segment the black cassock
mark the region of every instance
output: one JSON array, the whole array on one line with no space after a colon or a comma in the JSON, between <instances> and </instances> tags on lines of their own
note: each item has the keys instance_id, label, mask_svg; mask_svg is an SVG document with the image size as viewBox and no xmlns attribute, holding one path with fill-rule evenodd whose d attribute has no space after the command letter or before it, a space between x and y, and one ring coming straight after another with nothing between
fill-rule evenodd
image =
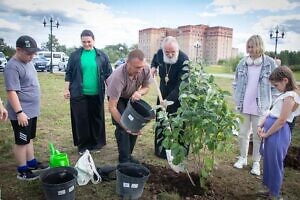
<instances>
[{"instance_id":1,"label":"black cassock","mask_svg":"<svg viewBox=\"0 0 300 200\"><path fill-rule=\"evenodd\" d=\"M158 68L160 79L160 89L162 94L162 98L175 103L167 107L168 114L175 113L180 106L180 103L178 99L179 95L179 88L181 81L181 76L187 71L181 70L187 65L183 63L189 59L187 55L181 51L179 51L178 59L176 63L172 64L168 64L164 63L163 58L163 52L161 48L154 56L152 60L151 67ZM166 155L165 150L161 145L164 138L164 134L157 130L160 128L158 126L155 131L155 138L154 143L155 149L155 153L158 157L166 159ZM157 99L157 103L159 106L159 99ZM155 121L158 121L157 117Z\"/></svg>"}]
</instances>

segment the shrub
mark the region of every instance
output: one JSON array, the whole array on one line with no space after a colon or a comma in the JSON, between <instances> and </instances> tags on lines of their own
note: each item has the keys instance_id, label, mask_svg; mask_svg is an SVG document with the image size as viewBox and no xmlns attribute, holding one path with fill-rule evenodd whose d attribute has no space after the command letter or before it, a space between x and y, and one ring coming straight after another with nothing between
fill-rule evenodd
<instances>
[{"instance_id":1,"label":"shrub","mask_svg":"<svg viewBox=\"0 0 300 200\"><path fill-rule=\"evenodd\" d=\"M295 71L300 71L300 65L289 65L291 66L288 66L292 71L297 72Z\"/></svg>"},{"instance_id":2,"label":"shrub","mask_svg":"<svg viewBox=\"0 0 300 200\"><path fill-rule=\"evenodd\" d=\"M165 137L163 144L166 149L171 149L172 154L174 157L173 164L177 165L185 160L186 150L183 146L189 146L193 158L195 171L199 174L200 182L201 187L205 187L207 179L212 175L216 151L222 151L232 135L232 129L238 127L238 115L231 111L225 99L225 96L229 95L229 92L221 90L214 81L214 77L204 74L200 63L189 63L188 67L184 68L189 72L183 75L180 87L180 96L179 98L181 105L176 114L168 117L167 113L165 111L161 111L157 114L160 121L156 125L163 124L165 128L160 130L164 133Z\"/></svg>"}]
</instances>

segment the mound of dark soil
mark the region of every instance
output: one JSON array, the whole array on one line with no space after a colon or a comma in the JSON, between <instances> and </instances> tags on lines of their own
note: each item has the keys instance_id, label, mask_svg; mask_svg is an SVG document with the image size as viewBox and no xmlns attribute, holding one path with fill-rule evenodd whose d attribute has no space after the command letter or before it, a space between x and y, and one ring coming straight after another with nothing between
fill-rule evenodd
<instances>
[{"instance_id":1,"label":"mound of dark soil","mask_svg":"<svg viewBox=\"0 0 300 200\"><path fill-rule=\"evenodd\" d=\"M294 146L290 146L288 150L288 153L284 161L285 168L286 167L290 167L297 170L300 170L300 147Z\"/></svg>"},{"instance_id":2,"label":"mound of dark soil","mask_svg":"<svg viewBox=\"0 0 300 200\"><path fill-rule=\"evenodd\" d=\"M196 186L193 186L190 180L187 175L188 174L182 173L176 173L169 168L159 166L155 166L150 164L143 164L149 169L151 174L148 181L147 180L147 185L150 186L150 192L153 194L158 194L164 192L173 193L177 193L182 197L186 199L205 199L209 200L222 199L224 198L224 194L215 191L223 191L218 189L218 185L214 185L214 186L209 183L206 186L206 190L200 187L200 183L198 175L194 173L189 173L192 179Z\"/></svg>"}]
</instances>

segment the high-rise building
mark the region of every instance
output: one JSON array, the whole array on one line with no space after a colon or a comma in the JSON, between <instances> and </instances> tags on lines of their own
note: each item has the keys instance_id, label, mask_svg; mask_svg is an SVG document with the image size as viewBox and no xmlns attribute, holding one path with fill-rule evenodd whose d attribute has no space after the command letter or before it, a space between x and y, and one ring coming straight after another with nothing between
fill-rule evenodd
<instances>
[{"instance_id":1,"label":"high-rise building","mask_svg":"<svg viewBox=\"0 0 300 200\"><path fill-rule=\"evenodd\" d=\"M218 26L214 27L208 27L210 26L199 24L201 25L193 25L179 26L178 28L174 29L164 27L162 28L150 28L144 29L139 31L139 42L138 46L145 54L147 61L151 62L152 57L160 47L162 41L164 37L169 36L173 36L177 38L181 50L187 54L191 60L201 59L210 64L215 64L221 59L229 59L232 55L232 37L233 29L231 28Z\"/></svg>"}]
</instances>

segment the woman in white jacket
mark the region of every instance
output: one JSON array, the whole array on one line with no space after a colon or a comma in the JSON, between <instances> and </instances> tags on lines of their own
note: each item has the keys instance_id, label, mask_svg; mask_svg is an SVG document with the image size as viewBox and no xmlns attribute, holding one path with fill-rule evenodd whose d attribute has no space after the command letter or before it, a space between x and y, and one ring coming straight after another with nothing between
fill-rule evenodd
<instances>
[{"instance_id":1,"label":"woman in white jacket","mask_svg":"<svg viewBox=\"0 0 300 200\"><path fill-rule=\"evenodd\" d=\"M234 91L234 98L237 110L239 111L244 120L240 124L240 130L238 135L239 139L240 153L239 160L235 162L234 167L240 169L247 165L247 161L249 142L249 137L252 129L253 133L257 133L257 125L259 117L263 115L270 107L274 96L277 92L275 88L272 88L268 78L271 73L277 66L274 59L264 54L264 47L262 39L259 35L253 35L248 40L246 44L246 48L249 55L242 59L237 66L236 71L235 79L233 83ZM252 155L253 163L251 174L260 176L260 159L261 157L259 153L260 139L257 134L253 134L253 151Z\"/></svg>"}]
</instances>

